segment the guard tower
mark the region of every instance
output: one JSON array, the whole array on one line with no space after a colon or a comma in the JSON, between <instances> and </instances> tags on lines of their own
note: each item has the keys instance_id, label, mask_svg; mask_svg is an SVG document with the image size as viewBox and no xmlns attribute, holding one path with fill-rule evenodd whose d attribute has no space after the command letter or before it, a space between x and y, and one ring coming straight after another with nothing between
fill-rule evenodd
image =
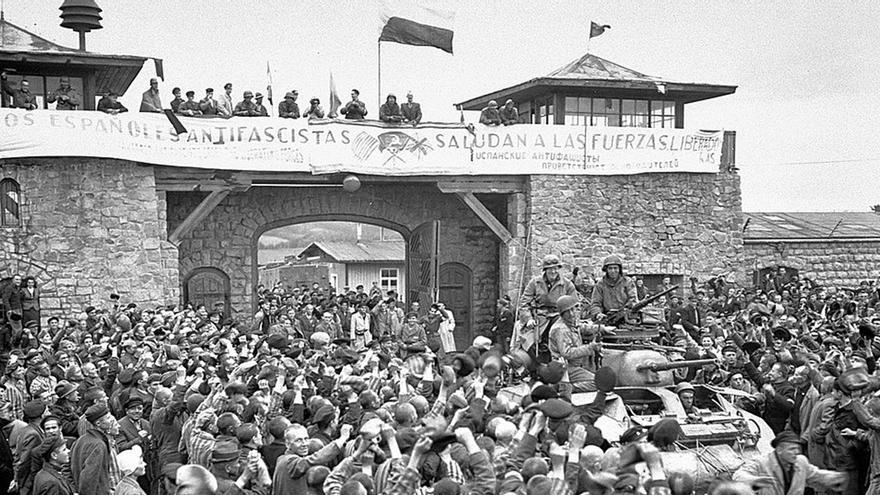
<instances>
[{"instance_id":1,"label":"guard tower","mask_svg":"<svg viewBox=\"0 0 880 495\"><path fill-rule=\"evenodd\" d=\"M46 101L48 94L59 87L60 77L69 77L71 86L83 97L82 110L95 110L97 97L112 91L120 95L124 94L143 66L147 58L127 55L106 55L85 51L83 26L78 22L74 28L80 32L80 50L61 46L20 27L0 17L0 69L8 74L9 86L16 87L25 78L30 84L31 92L35 94L40 108L50 108ZM0 106L9 106L6 96L0 98ZM67 18L63 25L70 27Z\"/></svg>"},{"instance_id":2,"label":"guard tower","mask_svg":"<svg viewBox=\"0 0 880 495\"><path fill-rule=\"evenodd\" d=\"M460 103L464 110L480 110L494 99L500 107L508 99L512 99L517 105L521 122L527 123L629 127L684 127L685 104L735 93L736 86L711 84L674 82L666 79L650 76L588 53L548 74L510 87L498 90Z\"/></svg>"}]
</instances>

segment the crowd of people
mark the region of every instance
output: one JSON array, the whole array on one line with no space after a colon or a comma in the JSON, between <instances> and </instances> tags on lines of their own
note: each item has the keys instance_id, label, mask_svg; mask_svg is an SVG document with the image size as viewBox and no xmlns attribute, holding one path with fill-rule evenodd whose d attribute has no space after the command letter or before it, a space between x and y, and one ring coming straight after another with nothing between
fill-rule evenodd
<instances>
[{"instance_id":1,"label":"crowd of people","mask_svg":"<svg viewBox=\"0 0 880 495\"><path fill-rule=\"evenodd\" d=\"M264 95L260 92L244 91L241 101L235 102L232 83L225 83L223 92L215 99L214 88L206 88L204 97L197 101L195 91L189 90L181 97L182 91L179 87L172 88L170 108L174 114L191 117L217 117L221 118L242 117L267 117L271 114L264 103ZM313 119L337 118L339 113L349 120L363 120L369 114L366 105L360 98L360 90L352 89L350 102L326 113L318 97L312 97L307 108L301 112L297 101L300 93L295 89L285 93L277 109L277 117L294 119L301 118ZM389 93L379 110L379 122L396 125L418 125L422 120L421 104L415 102L412 92L407 92L405 102L398 104L396 95ZM519 122L518 111L513 100L508 99L501 108L494 99L480 112L479 123L486 125L511 125ZM6 74L4 72L0 78L2 85L1 97L10 97L9 107L33 110L38 108L37 96L30 92L27 79L20 81L18 89L8 86ZM82 98L70 84L69 78L62 77L58 88L47 98L47 103L56 103L56 110L77 110L81 105ZM150 78L150 88L143 92L139 112L164 113L158 79ZM113 91L107 91L98 102L96 110L114 115L129 111L118 99L119 95Z\"/></svg>"},{"instance_id":2,"label":"crowd of people","mask_svg":"<svg viewBox=\"0 0 880 495\"><path fill-rule=\"evenodd\" d=\"M708 494L782 493L878 493L880 478L880 381L875 375L880 294L872 282L848 289L824 287L780 270L746 291L722 276L703 283L693 280L687 304L667 279L656 289L626 275L620 257L606 258L601 279L591 280L583 269L567 278L557 257L548 255L517 301L501 298L493 327L483 329L466 350L454 348L454 314L440 302L424 308L374 286L336 292L331 286L259 287L259 311L245 322L230 318L226 304L140 307L113 294L105 306L42 321L37 282L15 274L2 288L0 419L0 490L23 494L305 493L334 495L423 494L688 494L694 492L696 472L675 471L664 465L664 454L676 448L681 424L703 420L694 402L695 384L741 390L739 407L763 417L774 433L772 448L707 485ZM626 335L630 308L648 299L642 318L654 318L659 333L649 344L683 350L677 358L712 360L676 378L675 390L688 417L664 419L648 429L635 425L614 439L596 425L620 372L602 364L603 340ZM596 392L595 401L575 408L571 397L581 392ZM530 393L515 398L504 390L525 384Z\"/></svg>"}]
</instances>

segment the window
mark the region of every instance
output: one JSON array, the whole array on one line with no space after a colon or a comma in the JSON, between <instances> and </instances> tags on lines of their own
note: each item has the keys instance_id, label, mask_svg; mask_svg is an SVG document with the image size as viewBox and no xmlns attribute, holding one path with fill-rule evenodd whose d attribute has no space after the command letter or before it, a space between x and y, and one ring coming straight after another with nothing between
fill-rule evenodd
<instances>
[{"instance_id":1,"label":"window","mask_svg":"<svg viewBox=\"0 0 880 495\"><path fill-rule=\"evenodd\" d=\"M565 97L565 125L589 125L603 127L638 127L673 128L675 124L675 101L661 101L607 98Z\"/></svg>"},{"instance_id":2,"label":"window","mask_svg":"<svg viewBox=\"0 0 880 495\"><path fill-rule=\"evenodd\" d=\"M380 286L385 293L392 290L399 293L398 286L399 288L399 270L396 268L382 268L380 271Z\"/></svg>"},{"instance_id":3,"label":"window","mask_svg":"<svg viewBox=\"0 0 880 495\"><path fill-rule=\"evenodd\" d=\"M0 226L5 227L21 227L20 203L20 186L15 180L8 178L0 181Z\"/></svg>"},{"instance_id":4,"label":"window","mask_svg":"<svg viewBox=\"0 0 880 495\"><path fill-rule=\"evenodd\" d=\"M22 74L12 74L8 76L8 83L14 89L18 89L22 80L27 80L29 84L29 90L36 98L38 108L46 109L50 108L54 109L57 103L47 103L48 95L60 87L60 82L61 76L47 76L31 74ZM70 85L77 93L82 100L83 97L83 78L79 77L68 77ZM5 106L9 106L10 98L3 94L0 98L4 99ZM79 108L82 108L82 101Z\"/></svg>"},{"instance_id":5,"label":"window","mask_svg":"<svg viewBox=\"0 0 880 495\"><path fill-rule=\"evenodd\" d=\"M330 277L330 283L332 287L338 291L338 275L336 274L331 274Z\"/></svg>"}]
</instances>

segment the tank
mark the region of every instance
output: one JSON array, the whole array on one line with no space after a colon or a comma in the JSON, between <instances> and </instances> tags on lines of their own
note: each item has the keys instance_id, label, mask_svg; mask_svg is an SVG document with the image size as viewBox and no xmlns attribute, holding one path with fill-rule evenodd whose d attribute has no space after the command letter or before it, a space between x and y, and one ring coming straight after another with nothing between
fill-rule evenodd
<instances>
[{"instance_id":1,"label":"tank","mask_svg":"<svg viewBox=\"0 0 880 495\"><path fill-rule=\"evenodd\" d=\"M648 429L662 419L675 418L681 427L682 434L677 443L678 451L663 453L665 465L699 466L697 471L698 481L707 483L718 476L728 476L747 460L773 450L769 443L775 435L763 419L736 406L735 401L740 392L732 389L694 384L694 405L698 413L697 418L689 417L675 391L675 384L682 379L675 374L711 363L715 360L684 360L675 358L682 349L634 344L604 347L601 366L611 368L617 375L617 384L613 392L606 394L605 413L595 423L609 442L619 441L620 435L630 427L638 425ZM594 402L597 393L573 393L572 403L577 411Z\"/></svg>"}]
</instances>

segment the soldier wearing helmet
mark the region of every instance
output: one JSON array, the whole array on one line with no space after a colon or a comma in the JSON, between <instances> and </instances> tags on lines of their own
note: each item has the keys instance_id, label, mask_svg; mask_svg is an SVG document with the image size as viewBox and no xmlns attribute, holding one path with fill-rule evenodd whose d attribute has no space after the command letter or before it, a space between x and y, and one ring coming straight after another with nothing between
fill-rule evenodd
<instances>
[{"instance_id":1,"label":"soldier wearing helmet","mask_svg":"<svg viewBox=\"0 0 880 495\"><path fill-rule=\"evenodd\" d=\"M600 344L596 342L585 344L582 337L578 296L563 295L557 301L557 310L560 317L551 324L548 346L553 359L565 363L573 392L580 392L595 391L594 374L587 370L590 358L594 356L599 348Z\"/></svg>"},{"instance_id":2,"label":"soldier wearing helmet","mask_svg":"<svg viewBox=\"0 0 880 495\"><path fill-rule=\"evenodd\" d=\"M556 305L557 301L561 296L566 295L577 297L577 292L573 283L558 272L562 265L558 257L554 255L546 255L542 261L542 274L529 281L520 299L519 316L520 322L525 326L521 337L523 349L528 350L538 343L549 329L549 325L552 319L558 316Z\"/></svg>"},{"instance_id":3,"label":"soldier wearing helmet","mask_svg":"<svg viewBox=\"0 0 880 495\"><path fill-rule=\"evenodd\" d=\"M605 274L601 280L593 287L589 316L595 320L602 320L609 312L622 310L632 307L637 301L636 289L633 280L623 274L623 267L621 258L616 255L609 255L603 262L602 269Z\"/></svg>"}]
</instances>

